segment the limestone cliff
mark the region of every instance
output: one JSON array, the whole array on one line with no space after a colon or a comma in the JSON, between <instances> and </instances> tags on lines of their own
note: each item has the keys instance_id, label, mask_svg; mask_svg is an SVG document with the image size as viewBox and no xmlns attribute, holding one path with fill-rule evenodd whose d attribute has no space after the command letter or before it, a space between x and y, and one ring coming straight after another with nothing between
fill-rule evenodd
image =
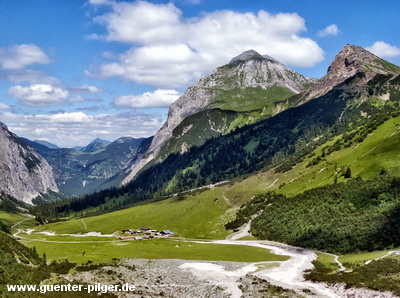
<instances>
[{"instance_id":1,"label":"limestone cliff","mask_svg":"<svg viewBox=\"0 0 400 298\"><path fill-rule=\"evenodd\" d=\"M53 174L52 170L48 163L32 148L24 143L18 136L9 131L5 124L0 122L0 144L1 148L0 153L0 191L1 191L27 203L32 203L32 199L41 194L49 190L57 192L58 190Z\"/></svg>"}]
</instances>

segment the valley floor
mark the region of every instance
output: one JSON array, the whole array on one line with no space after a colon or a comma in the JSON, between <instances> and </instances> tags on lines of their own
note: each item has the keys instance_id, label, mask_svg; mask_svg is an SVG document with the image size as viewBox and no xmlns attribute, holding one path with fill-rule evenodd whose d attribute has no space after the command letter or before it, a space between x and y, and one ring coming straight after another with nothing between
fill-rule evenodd
<instances>
[{"instance_id":1,"label":"valley floor","mask_svg":"<svg viewBox=\"0 0 400 298\"><path fill-rule=\"evenodd\" d=\"M31 228L30 233L20 230L13 236L18 237L28 246L35 246L39 253L45 252L49 259L63 259L73 247L77 248L71 261L80 262L86 260L97 251L99 255L105 262L97 268L83 272L73 271L66 275L60 276L54 282L65 281L79 283L123 284L128 283L135 285L136 289L135 294L115 293L124 297L153 297L157 296L176 297L263 297L267 296L304 297L398 297L390 293L375 292L363 289L346 289L344 284L329 285L322 283L315 283L304 279L303 275L306 270L313 267L312 263L317 257L317 252L274 242L254 240L250 241L229 239L208 241L196 240L182 240L162 239L147 241L121 241L107 237L95 237L92 233L82 237L77 235L62 236L49 233L35 233ZM162 259L140 258L139 254L132 254L139 249L152 249L154 244ZM105 245L110 245L114 250L114 255L121 259L115 265L107 265L108 256L102 253ZM226 250L228 256L231 249L236 255L236 259L242 261L212 261L220 259L219 255L214 255L215 250ZM242 254L254 254L253 257L260 253L260 248L264 254L262 260L244 261ZM181 249L193 249L192 254L188 254L186 250L181 250L182 255L171 252ZM343 267L336 256L332 255L338 264L338 268ZM122 253L127 249L131 251L131 257ZM247 225L240 234L246 234ZM257 250L246 251L246 247ZM213 251L207 251L211 246Z\"/></svg>"}]
</instances>

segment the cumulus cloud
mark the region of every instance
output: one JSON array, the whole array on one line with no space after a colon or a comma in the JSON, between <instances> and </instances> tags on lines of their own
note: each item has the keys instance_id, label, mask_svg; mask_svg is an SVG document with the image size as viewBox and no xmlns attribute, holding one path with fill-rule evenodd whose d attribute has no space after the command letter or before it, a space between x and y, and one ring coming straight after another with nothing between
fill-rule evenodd
<instances>
[{"instance_id":1,"label":"cumulus cloud","mask_svg":"<svg viewBox=\"0 0 400 298\"><path fill-rule=\"evenodd\" d=\"M161 126L166 119L161 119L159 115L130 112L131 113L90 115L81 112L63 113L59 113L52 115L34 115L16 114L4 111L0 112L0 116L3 122L15 133L19 136L34 140L39 139L51 142L61 147L71 147L77 145L85 146L94 139L98 137L112 141L120 137L129 136L136 138L152 136Z\"/></svg>"},{"instance_id":2,"label":"cumulus cloud","mask_svg":"<svg viewBox=\"0 0 400 298\"><path fill-rule=\"evenodd\" d=\"M369 51L380 57L384 58L388 58L398 56L400 56L400 48L389 44L385 42L381 41L376 41L372 46L365 48Z\"/></svg>"},{"instance_id":3,"label":"cumulus cloud","mask_svg":"<svg viewBox=\"0 0 400 298\"><path fill-rule=\"evenodd\" d=\"M274 15L262 10L257 13L239 13L227 10L204 14L197 18L184 18L181 11L172 3L164 4L157 4L141 1L131 3L123 2L105 2L101 1L103 5L108 5L112 11L96 17L94 21L106 27L106 34L100 38L107 40L130 44L131 48L124 53L120 53L114 61L95 66L87 70L87 74L103 78L117 76L133 82L152 85L161 88L177 88L185 86L216 67L225 64L233 57L249 49L253 49L263 54L267 54L286 64L301 67L311 67L323 60L323 51L313 39L303 37L299 35L306 30L304 19L295 13L281 13ZM106 57L113 58L113 54Z\"/></svg>"},{"instance_id":4,"label":"cumulus cloud","mask_svg":"<svg viewBox=\"0 0 400 298\"><path fill-rule=\"evenodd\" d=\"M6 48L0 48L0 64L1 68L8 70L16 70L21 69L29 65L37 63L42 64L46 64L50 62L50 59L40 48L33 44L20 44L22 45L17 45Z\"/></svg>"},{"instance_id":5,"label":"cumulus cloud","mask_svg":"<svg viewBox=\"0 0 400 298\"><path fill-rule=\"evenodd\" d=\"M17 85L9 87L8 95L12 97L21 99L23 104L30 106L48 106L62 104L68 102L72 103L75 102L81 102L85 101L85 98L77 93L83 93L81 94L90 93L98 93L103 92L103 90L94 86L88 85L84 85L76 87L73 87L66 89L60 86L62 84L54 85L50 84L40 83L38 84L32 84L28 86ZM76 95L71 96L71 92Z\"/></svg>"},{"instance_id":6,"label":"cumulus cloud","mask_svg":"<svg viewBox=\"0 0 400 298\"><path fill-rule=\"evenodd\" d=\"M95 21L106 26L108 31L106 39L110 41L115 41L133 43L139 42L147 44L152 43L169 43L181 40L181 36L174 34L183 29L180 19L181 11L171 3L158 5L142 1L130 3L124 2L111 4L113 12L95 18Z\"/></svg>"},{"instance_id":7,"label":"cumulus cloud","mask_svg":"<svg viewBox=\"0 0 400 298\"><path fill-rule=\"evenodd\" d=\"M167 90L159 89L152 92L146 92L140 95L128 95L119 97L115 101L115 105L122 107L142 108L157 107L169 107L170 104L176 101L177 98L181 95L178 91L174 90Z\"/></svg>"},{"instance_id":8,"label":"cumulus cloud","mask_svg":"<svg viewBox=\"0 0 400 298\"><path fill-rule=\"evenodd\" d=\"M55 87L49 84L33 84L35 85L25 86L18 85L16 86L11 86L8 93L12 97L22 99L23 103L30 106L40 106L53 105L58 104L64 101L68 98L69 92L61 88Z\"/></svg>"},{"instance_id":9,"label":"cumulus cloud","mask_svg":"<svg viewBox=\"0 0 400 298\"><path fill-rule=\"evenodd\" d=\"M84 85L80 86L71 88L71 91L79 92L84 93L98 93L103 92L103 90L95 86L87 85Z\"/></svg>"},{"instance_id":10,"label":"cumulus cloud","mask_svg":"<svg viewBox=\"0 0 400 298\"><path fill-rule=\"evenodd\" d=\"M319 31L317 35L320 37L333 36L337 36L339 33L339 29L337 25L336 24L332 24Z\"/></svg>"}]
</instances>

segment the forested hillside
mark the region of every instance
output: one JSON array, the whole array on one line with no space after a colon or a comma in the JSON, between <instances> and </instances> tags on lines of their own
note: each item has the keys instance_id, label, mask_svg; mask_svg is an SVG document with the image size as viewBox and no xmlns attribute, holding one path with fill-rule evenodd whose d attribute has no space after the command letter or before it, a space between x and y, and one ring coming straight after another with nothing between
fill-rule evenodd
<instances>
[{"instance_id":1,"label":"forested hillside","mask_svg":"<svg viewBox=\"0 0 400 298\"><path fill-rule=\"evenodd\" d=\"M183 154L172 154L163 162L154 165L140 174L135 180L121 188L108 190L89 195L52 209L52 215L73 211L78 211L93 206L98 206L113 198L118 198L117 208L153 198L162 198L168 195L200 186L231 179L263 170L274 168L278 171L286 171L296 164L316 148L336 136L349 132L344 143L337 143L332 148L327 147L325 155L350 143L362 142L369 133L386 120L399 114L399 102L400 98L398 88L400 78L392 75L377 75L368 84L359 86L358 82L365 77L364 72L352 77L323 96L312 100L298 107L289 109L271 118L237 129L230 134L209 140L199 147L193 147ZM390 100L378 100L379 96L387 92L391 90ZM318 162L317 156L313 162ZM358 87L356 92L354 86Z\"/></svg>"},{"instance_id":2,"label":"forested hillside","mask_svg":"<svg viewBox=\"0 0 400 298\"><path fill-rule=\"evenodd\" d=\"M292 198L281 195L267 194L259 197L247 205L239 212L237 220L226 226L230 228L235 228L248 220L250 215L260 210L264 211L252 221L251 233L261 239L268 239L286 243L297 246L344 254L359 251L371 251L400 246L400 224L399 220L400 212L400 179L387 177L364 181L360 179L351 179L346 183L339 183L309 190Z\"/></svg>"}]
</instances>

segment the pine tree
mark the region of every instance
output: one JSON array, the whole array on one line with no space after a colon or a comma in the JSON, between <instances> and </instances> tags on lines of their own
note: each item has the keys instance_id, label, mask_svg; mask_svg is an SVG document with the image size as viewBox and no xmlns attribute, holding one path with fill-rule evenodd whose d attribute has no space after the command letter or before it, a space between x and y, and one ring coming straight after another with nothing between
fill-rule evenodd
<instances>
[{"instance_id":1,"label":"pine tree","mask_svg":"<svg viewBox=\"0 0 400 298\"><path fill-rule=\"evenodd\" d=\"M352 177L351 171L350 167L348 167L344 175L344 179L345 177L347 179Z\"/></svg>"}]
</instances>

